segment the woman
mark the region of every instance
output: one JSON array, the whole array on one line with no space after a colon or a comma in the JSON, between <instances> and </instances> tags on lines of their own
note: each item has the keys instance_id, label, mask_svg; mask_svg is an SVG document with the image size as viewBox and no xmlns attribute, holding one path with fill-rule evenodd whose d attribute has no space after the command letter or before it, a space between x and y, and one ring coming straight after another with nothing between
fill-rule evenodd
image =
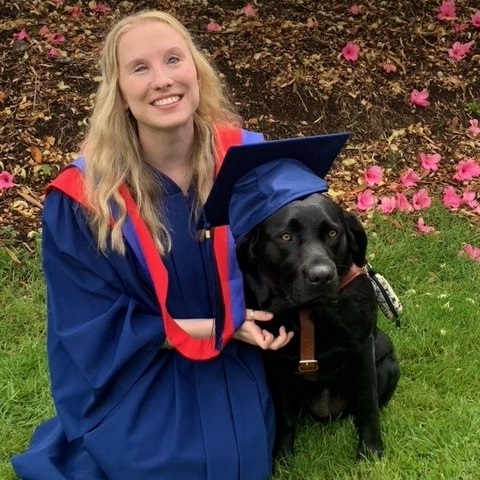
<instances>
[{"instance_id":1,"label":"woman","mask_svg":"<svg viewBox=\"0 0 480 480\"><path fill-rule=\"evenodd\" d=\"M28 451L13 458L14 469L22 479L103 479L248 480L269 478L273 437L273 414L259 349L279 349L289 341L293 333L282 330L276 338L253 322L271 320L271 313L244 309L241 277L237 269L228 228L214 229L213 244L209 234L199 235L195 227L226 149L230 144L261 141L261 136L237 128L239 121L223 92L218 76L179 22L164 12L142 12L119 21L107 36L101 60L102 76L90 128L82 147L83 155L50 186L43 214L43 261L48 293L48 351L52 390L57 416L37 428Z\"/></svg>"}]
</instances>

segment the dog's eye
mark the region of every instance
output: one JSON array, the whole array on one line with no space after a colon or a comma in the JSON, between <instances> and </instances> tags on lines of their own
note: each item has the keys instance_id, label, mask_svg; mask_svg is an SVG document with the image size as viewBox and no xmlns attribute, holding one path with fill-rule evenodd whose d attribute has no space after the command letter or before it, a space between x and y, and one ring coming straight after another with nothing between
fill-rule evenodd
<instances>
[{"instance_id":1,"label":"dog's eye","mask_svg":"<svg viewBox=\"0 0 480 480\"><path fill-rule=\"evenodd\" d=\"M338 235L338 231L336 230L331 230L328 232L328 236L331 238L333 238L337 236Z\"/></svg>"},{"instance_id":2,"label":"dog's eye","mask_svg":"<svg viewBox=\"0 0 480 480\"><path fill-rule=\"evenodd\" d=\"M282 240L287 242L292 240L292 235L289 233L284 233L280 235L280 237Z\"/></svg>"}]
</instances>

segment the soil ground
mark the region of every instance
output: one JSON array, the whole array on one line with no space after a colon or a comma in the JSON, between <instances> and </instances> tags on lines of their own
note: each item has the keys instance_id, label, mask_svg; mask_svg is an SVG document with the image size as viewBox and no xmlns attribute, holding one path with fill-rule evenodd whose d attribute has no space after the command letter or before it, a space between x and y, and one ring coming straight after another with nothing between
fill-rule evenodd
<instances>
[{"instance_id":1,"label":"soil ground","mask_svg":"<svg viewBox=\"0 0 480 480\"><path fill-rule=\"evenodd\" d=\"M388 195L389 184L409 167L419 170L418 153L441 153L441 168L434 174L423 172L421 183L439 193L445 185L454 184L452 176L459 161L480 156L480 137L467 134L469 120L480 116L480 29L472 26L471 17L479 6L475 0L457 0L455 20L438 20L437 14L441 2L436 0L373 0L362 5L359 14L352 14L350 1L321 2L306 0L253 1L256 16L246 16L244 9L246 2L229 0L137 1L110 1L99 4L86 1L0 0L0 169L14 174L16 187L0 191L0 238L10 237L27 245L38 233L44 187L63 165L73 158L87 126L98 82L97 61L103 37L113 22L124 15L143 9L163 9L173 14L187 26L220 70L247 128L264 132L268 139L347 131L351 132L351 138L329 174L332 195L348 208L355 209L357 192L365 187L362 179L363 171L371 165L384 167L386 178L382 187ZM457 62L446 53L455 41L466 43L473 40L474 44L468 56ZM412 89L429 89L431 105L427 108L415 107L409 101ZM340 54L347 42L355 42L361 48L358 62L347 62ZM221 32L209 33L206 27L211 21L221 25ZM48 37L45 26L50 34L62 33L66 41L55 45L55 36ZM31 38L24 40L14 38L24 28ZM57 59L48 55L53 46L61 52ZM386 72L384 63L395 65L396 72ZM102 4L111 9L101 14ZM479 196L479 186L471 184Z\"/></svg>"}]
</instances>

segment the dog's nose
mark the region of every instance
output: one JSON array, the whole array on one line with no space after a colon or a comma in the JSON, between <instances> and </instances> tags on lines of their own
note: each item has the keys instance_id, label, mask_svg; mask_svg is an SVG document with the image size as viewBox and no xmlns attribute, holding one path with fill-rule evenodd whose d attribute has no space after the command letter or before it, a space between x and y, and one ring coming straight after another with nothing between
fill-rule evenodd
<instances>
[{"instance_id":1,"label":"dog's nose","mask_svg":"<svg viewBox=\"0 0 480 480\"><path fill-rule=\"evenodd\" d=\"M329 266L316 264L311 266L306 269L306 276L307 280L311 283L317 284L324 283L329 284L334 278L334 271Z\"/></svg>"}]
</instances>

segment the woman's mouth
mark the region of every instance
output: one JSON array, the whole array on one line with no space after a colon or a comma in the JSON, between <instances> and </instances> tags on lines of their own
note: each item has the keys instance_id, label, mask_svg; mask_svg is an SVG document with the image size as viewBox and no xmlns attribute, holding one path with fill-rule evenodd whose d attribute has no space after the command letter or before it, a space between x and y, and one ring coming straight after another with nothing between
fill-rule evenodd
<instances>
[{"instance_id":1,"label":"woman's mouth","mask_svg":"<svg viewBox=\"0 0 480 480\"><path fill-rule=\"evenodd\" d=\"M177 95L173 95L175 96L166 97L168 98L159 99L153 102L153 106L157 107L161 107L170 105L178 102L181 100L181 96Z\"/></svg>"}]
</instances>

